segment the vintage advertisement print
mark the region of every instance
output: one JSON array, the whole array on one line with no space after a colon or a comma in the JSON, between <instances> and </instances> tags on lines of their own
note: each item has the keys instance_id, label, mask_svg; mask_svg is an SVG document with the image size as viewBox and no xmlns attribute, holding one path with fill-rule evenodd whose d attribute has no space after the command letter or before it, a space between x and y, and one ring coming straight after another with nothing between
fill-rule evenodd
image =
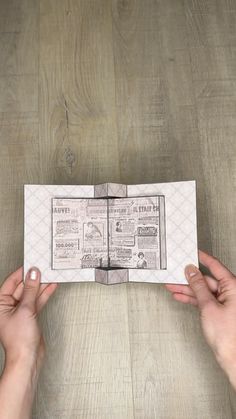
<instances>
[{"instance_id":1,"label":"vintage advertisement print","mask_svg":"<svg viewBox=\"0 0 236 419\"><path fill-rule=\"evenodd\" d=\"M128 198L87 199L83 198L52 198L52 269L63 269L101 267L105 268L110 267L145 269L166 269L166 246L165 223L165 199L163 195L151 196Z\"/></svg>"},{"instance_id":2,"label":"vintage advertisement print","mask_svg":"<svg viewBox=\"0 0 236 419\"><path fill-rule=\"evenodd\" d=\"M120 267L144 269L166 269L166 248L165 225L165 200L164 196L144 196L146 197L124 198L109 199L109 208L108 212L109 220L109 240L108 244L109 262L111 267Z\"/></svg>"},{"instance_id":3,"label":"vintage advertisement print","mask_svg":"<svg viewBox=\"0 0 236 419\"><path fill-rule=\"evenodd\" d=\"M87 199L83 198L79 199L60 199L54 198L52 201L52 268L57 269L102 267L107 266L108 261L107 246L108 235L107 230L107 199Z\"/></svg>"}]
</instances>

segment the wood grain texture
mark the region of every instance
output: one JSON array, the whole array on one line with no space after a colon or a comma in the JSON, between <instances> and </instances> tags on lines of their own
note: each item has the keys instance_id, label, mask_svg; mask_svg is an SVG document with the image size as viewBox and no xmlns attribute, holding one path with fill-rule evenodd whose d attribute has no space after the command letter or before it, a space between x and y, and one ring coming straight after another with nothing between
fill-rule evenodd
<instances>
[{"instance_id":1,"label":"wood grain texture","mask_svg":"<svg viewBox=\"0 0 236 419\"><path fill-rule=\"evenodd\" d=\"M109 181L133 183L196 179L198 192L198 227L199 247L214 253L236 272L235 256L236 122L236 37L235 33L236 7L233 0L145 0L2 0L0 7L0 182L1 279L21 265L23 256L23 183L89 184ZM151 284L124 284L107 287L101 284L63 284L39 318L47 345L47 357L40 378L35 399L33 418L38 419L135 419L236 419L236 397L203 339L196 310L173 302L162 286ZM0 366L4 357L1 349Z\"/></svg>"}]
</instances>

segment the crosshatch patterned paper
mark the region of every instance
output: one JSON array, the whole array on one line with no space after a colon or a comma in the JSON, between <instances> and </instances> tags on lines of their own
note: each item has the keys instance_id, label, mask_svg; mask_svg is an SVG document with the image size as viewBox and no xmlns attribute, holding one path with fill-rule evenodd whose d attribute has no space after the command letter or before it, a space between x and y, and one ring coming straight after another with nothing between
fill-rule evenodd
<instances>
[{"instance_id":1,"label":"crosshatch patterned paper","mask_svg":"<svg viewBox=\"0 0 236 419\"><path fill-rule=\"evenodd\" d=\"M135 282L170 283L186 283L184 275L184 268L187 264L192 263L198 266L196 205L196 181L191 181L179 182L130 185L111 183L96 185L25 185L24 190L24 274L32 266L36 266L42 271L42 282L99 282L105 284L112 284L130 281ZM52 198L77 198L122 197L154 196L152 195L164 195L165 199L166 231L166 249L167 269L162 270L146 269L119 269L106 270L97 268L52 270Z\"/></svg>"}]
</instances>

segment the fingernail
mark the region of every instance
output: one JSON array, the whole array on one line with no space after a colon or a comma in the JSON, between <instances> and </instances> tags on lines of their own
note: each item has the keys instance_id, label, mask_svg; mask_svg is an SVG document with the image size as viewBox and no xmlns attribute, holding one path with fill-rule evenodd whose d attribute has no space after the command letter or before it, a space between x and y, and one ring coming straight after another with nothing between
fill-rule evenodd
<instances>
[{"instance_id":1,"label":"fingernail","mask_svg":"<svg viewBox=\"0 0 236 419\"><path fill-rule=\"evenodd\" d=\"M191 278L195 276L195 275L199 273L199 269L194 265L187 265L185 269L185 274L188 280L188 278Z\"/></svg>"},{"instance_id":2,"label":"fingernail","mask_svg":"<svg viewBox=\"0 0 236 419\"><path fill-rule=\"evenodd\" d=\"M40 275L40 271L36 268L31 268L29 272L29 279L34 281L38 279Z\"/></svg>"}]
</instances>

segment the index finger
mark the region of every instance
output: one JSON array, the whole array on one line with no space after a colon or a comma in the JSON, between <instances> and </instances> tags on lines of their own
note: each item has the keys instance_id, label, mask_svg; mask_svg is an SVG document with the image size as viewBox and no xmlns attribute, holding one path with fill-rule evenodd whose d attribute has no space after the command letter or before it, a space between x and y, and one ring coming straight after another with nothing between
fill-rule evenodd
<instances>
[{"instance_id":1,"label":"index finger","mask_svg":"<svg viewBox=\"0 0 236 419\"><path fill-rule=\"evenodd\" d=\"M234 278L234 274L222 263L215 257L210 255L207 253L201 250L199 250L199 257L200 263L207 267L217 280L219 280L227 276L233 276Z\"/></svg>"},{"instance_id":2,"label":"index finger","mask_svg":"<svg viewBox=\"0 0 236 419\"><path fill-rule=\"evenodd\" d=\"M6 295L12 295L16 289L19 284L23 281L23 267L20 267L14 272L9 275L5 280L0 287L0 293Z\"/></svg>"}]
</instances>

